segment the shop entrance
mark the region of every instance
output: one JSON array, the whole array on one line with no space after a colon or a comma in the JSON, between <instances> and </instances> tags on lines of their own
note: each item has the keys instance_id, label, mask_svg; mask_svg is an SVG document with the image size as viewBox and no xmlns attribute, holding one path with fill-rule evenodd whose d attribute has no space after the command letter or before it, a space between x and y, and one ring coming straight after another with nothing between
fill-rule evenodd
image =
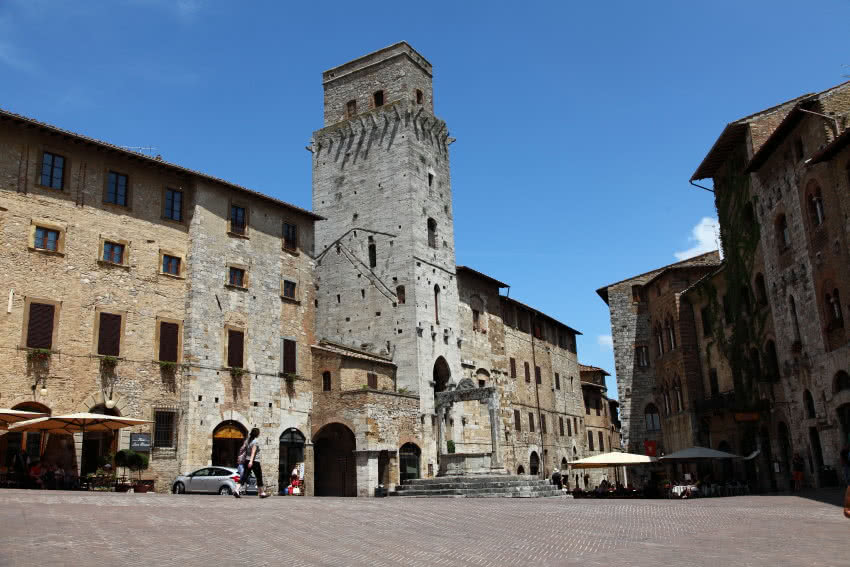
<instances>
[{"instance_id":1,"label":"shop entrance","mask_svg":"<svg viewBox=\"0 0 850 567\"><path fill-rule=\"evenodd\" d=\"M83 435L81 466L81 476L94 472L108 464L112 466L112 460L117 449L118 433L111 431L85 431ZM120 417L120 413L115 408L107 408L103 403L89 409L91 413Z\"/></svg>"},{"instance_id":2,"label":"shop entrance","mask_svg":"<svg viewBox=\"0 0 850 567\"><path fill-rule=\"evenodd\" d=\"M314 437L314 484L316 496L356 496L356 473L354 452L355 448L355 438L353 433L347 426L337 423L325 425Z\"/></svg>"},{"instance_id":3,"label":"shop entrance","mask_svg":"<svg viewBox=\"0 0 850 567\"><path fill-rule=\"evenodd\" d=\"M399 449L400 475L400 480L402 484L407 481L420 478L420 465L421 451L418 446L412 443L406 443Z\"/></svg>"},{"instance_id":4,"label":"shop entrance","mask_svg":"<svg viewBox=\"0 0 850 567\"><path fill-rule=\"evenodd\" d=\"M215 429L213 433L213 441L211 461L214 465L236 468L239 449L247 436L247 430L238 422L232 420L228 420L219 424Z\"/></svg>"},{"instance_id":5,"label":"shop entrance","mask_svg":"<svg viewBox=\"0 0 850 567\"><path fill-rule=\"evenodd\" d=\"M302 463L304 459L305 436L298 430L294 428L289 428L281 434L279 442L279 479L278 486L281 493L290 483L290 476L292 471L298 463Z\"/></svg>"}]
</instances>

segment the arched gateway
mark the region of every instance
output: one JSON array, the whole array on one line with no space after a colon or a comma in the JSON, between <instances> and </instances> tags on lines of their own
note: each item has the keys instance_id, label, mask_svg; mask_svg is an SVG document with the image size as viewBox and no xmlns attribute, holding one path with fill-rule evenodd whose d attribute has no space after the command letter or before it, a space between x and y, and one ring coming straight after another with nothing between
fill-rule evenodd
<instances>
[{"instance_id":1,"label":"arched gateway","mask_svg":"<svg viewBox=\"0 0 850 567\"><path fill-rule=\"evenodd\" d=\"M353 433L347 426L337 423L331 423L321 428L313 438L314 446L314 484L316 496L356 496L356 472L354 451L355 447L355 438Z\"/></svg>"}]
</instances>

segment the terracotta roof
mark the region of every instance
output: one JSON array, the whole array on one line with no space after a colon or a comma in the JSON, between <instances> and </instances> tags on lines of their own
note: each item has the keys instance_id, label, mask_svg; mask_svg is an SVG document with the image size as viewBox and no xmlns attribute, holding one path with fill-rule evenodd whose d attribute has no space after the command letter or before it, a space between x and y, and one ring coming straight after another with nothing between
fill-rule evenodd
<instances>
[{"instance_id":1,"label":"terracotta roof","mask_svg":"<svg viewBox=\"0 0 850 567\"><path fill-rule=\"evenodd\" d=\"M758 170L793 129L806 114L803 110L808 109L816 105L821 98L850 86L850 81L848 81L802 99L794 105L790 111L753 156L745 168L745 172L754 172Z\"/></svg>"},{"instance_id":2,"label":"terracotta roof","mask_svg":"<svg viewBox=\"0 0 850 567\"><path fill-rule=\"evenodd\" d=\"M570 331L577 335L582 335L582 333L560 321L548 315L547 314L517 300L506 296L501 296L502 299L507 301L512 302L522 307L535 312L544 317L566 328Z\"/></svg>"},{"instance_id":3,"label":"terracotta roof","mask_svg":"<svg viewBox=\"0 0 850 567\"><path fill-rule=\"evenodd\" d=\"M673 265L665 268L656 274L642 285L647 286L663 275L671 271L706 268L715 268L721 264L721 261L718 250L712 252L717 255L717 262L699 264L685 265Z\"/></svg>"},{"instance_id":4,"label":"terracotta roof","mask_svg":"<svg viewBox=\"0 0 850 567\"><path fill-rule=\"evenodd\" d=\"M580 372L602 372L606 376L611 376L608 372L601 368L580 363L579 364L579 368Z\"/></svg>"},{"instance_id":5,"label":"terracotta roof","mask_svg":"<svg viewBox=\"0 0 850 567\"><path fill-rule=\"evenodd\" d=\"M510 287L509 285L504 283L489 276L466 266L456 266L456 272L465 272L473 276L486 280L500 288L506 288Z\"/></svg>"},{"instance_id":6,"label":"terracotta roof","mask_svg":"<svg viewBox=\"0 0 850 567\"><path fill-rule=\"evenodd\" d=\"M360 359L387 365L396 366L388 357L372 353L344 345L322 340L319 344L310 346L313 349L328 352L349 358Z\"/></svg>"},{"instance_id":7,"label":"terracotta roof","mask_svg":"<svg viewBox=\"0 0 850 567\"><path fill-rule=\"evenodd\" d=\"M809 165L813 165L831 159L834 155L850 143L850 128L846 128L843 132L808 160Z\"/></svg>"},{"instance_id":8,"label":"terracotta roof","mask_svg":"<svg viewBox=\"0 0 850 567\"><path fill-rule=\"evenodd\" d=\"M763 118L770 114L790 111L790 107L798 101L811 96L813 92L803 95L731 122L725 127L690 179L692 181L712 177L718 168L727 158L732 149L744 139L750 124ZM754 150L758 149L759 145L758 140L754 140Z\"/></svg>"},{"instance_id":9,"label":"terracotta roof","mask_svg":"<svg viewBox=\"0 0 850 567\"><path fill-rule=\"evenodd\" d=\"M698 279L692 284L682 292L682 295L687 295L702 283L707 280L710 279L721 272L725 270L726 266L725 260L723 260L717 269L704 275Z\"/></svg>"},{"instance_id":10,"label":"terracotta roof","mask_svg":"<svg viewBox=\"0 0 850 567\"><path fill-rule=\"evenodd\" d=\"M314 220L325 220L325 218L310 211L253 190L207 174L178 165L161 159L155 158L106 142L64 129L18 114L0 108L0 119L6 119L23 124L40 128L51 133L71 138L122 154L127 157L138 159L150 165L158 166L181 173L193 175L225 186L231 189L254 196L290 210L300 213Z\"/></svg>"},{"instance_id":11,"label":"terracotta roof","mask_svg":"<svg viewBox=\"0 0 850 567\"><path fill-rule=\"evenodd\" d=\"M699 263L699 260L706 258L711 255L717 255L719 261L719 253L715 250L661 267L633 276L624 279L604 286L595 291L603 300L607 305L608 301L608 290L610 287L648 276L656 277L658 272L665 270L672 267L688 264L699 265L706 265Z\"/></svg>"}]
</instances>

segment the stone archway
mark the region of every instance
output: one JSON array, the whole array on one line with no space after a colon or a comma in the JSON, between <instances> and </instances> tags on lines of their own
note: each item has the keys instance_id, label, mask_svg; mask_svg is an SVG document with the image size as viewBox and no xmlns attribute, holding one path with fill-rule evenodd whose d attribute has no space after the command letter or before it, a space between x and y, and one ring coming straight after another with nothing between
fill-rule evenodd
<instances>
[{"instance_id":1,"label":"stone archway","mask_svg":"<svg viewBox=\"0 0 850 567\"><path fill-rule=\"evenodd\" d=\"M235 468L237 464L238 453L248 433L247 429L243 425L236 421L232 420L227 420L218 424L213 432L213 438L211 460L212 465L222 466Z\"/></svg>"},{"instance_id":2,"label":"stone archway","mask_svg":"<svg viewBox=\"0 0 850 567\"><path fill-rule=\"evenodd\" d=\"M345 425L338 423L331 423L321 428L313 437L314 449L314 484L316 496L356 496L357 491L356 482L356 466L354 453L356 445L354 433Z\"/></svg>"},{"instance_id":3,"label":"stone archway","mask_svg":"<svg viewBox=\"0 0 850 567\"><path fill-rule=\"evenodd\" d=\"M448 387L449 382L451 378L451 370L445 358L440 355L434 363L433 372L434 393L445 391Z\"/></svg>"},{"instance_id":4,"label":"stone archway","mask_svg":"<svg viewBox=\"0 0 850 567\"><path fill-rule=\"evenodd\" d=\"M540 460L538 455L536 451L532 451L530 456L529 463L530 464L529 469L529 474L533 476L538 476L540 473Z\"/></svg>"},{"instance_id":5,"label":"stone archway","mask_svg":"<svg viewBox=\"0 0 850 567\"><path fill-rule=\"evenodd\" d=\"M406 481L420 478L421 474L421 450L416 444L408 442L401 446L399 450L399 457L400 481L403 485Z\"/></svg>"},{"instance_id":6,"label":"stone archway","mask_svg":"<svg viewBox=\"0 0 850 567\"><path fill-rule=\"evenodd\" d=\"M305 436L296 428L289 428L282 433L279 439L279 477L278 488L281 493L290 484L291 474L296 465L304 461Z\"/></svg>"},{"instance_id":7,"label":"stone archway","mask_svg":"<svg viewBox=\"0 0 850 567\"><path fill-rule=\"evenodd\" d=\"M107 464L112 465L109 455L113 455L117 451L119 434L114 431L85 431L82 436L81 469L81 475L95 472ZM104 404L98 404L90 409L88 413L116 416L121 415L117 408L109 408Z\"/></svg>"}]
</instances>

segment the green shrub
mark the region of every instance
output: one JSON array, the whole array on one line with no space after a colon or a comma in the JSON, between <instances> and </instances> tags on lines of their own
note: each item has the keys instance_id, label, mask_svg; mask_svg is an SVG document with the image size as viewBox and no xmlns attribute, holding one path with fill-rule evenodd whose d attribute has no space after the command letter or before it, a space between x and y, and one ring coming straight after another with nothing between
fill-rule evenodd
<instances>
[{"instance_id":1,"label":"green shrub","mask_svg":"<svg viewBox=\"0 0 850 567\"><path fill-rule=\"evenodd\" d=\"M455 444L453 440L448 440L446 443L447 451L450 455L451 454L455 453Z\"/></svg>"}]
</instances>

